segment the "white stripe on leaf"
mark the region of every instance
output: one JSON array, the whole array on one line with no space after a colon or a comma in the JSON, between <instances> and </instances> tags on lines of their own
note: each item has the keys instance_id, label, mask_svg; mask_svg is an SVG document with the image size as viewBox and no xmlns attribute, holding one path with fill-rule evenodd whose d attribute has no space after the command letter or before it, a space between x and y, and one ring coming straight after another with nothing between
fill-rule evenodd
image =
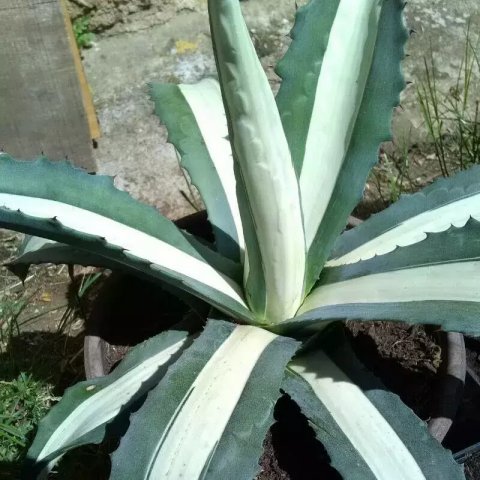
<instances>
[{"instance_id":1,"label":"white stripe on leaf","mask_svg":"<svg viewBox=\"0 0 480 480\"><path fill-rule=\"evenodd\" d=\"M263 274L266 293L257 291L258 282L245 281L247 293L253 310L265 318L266 322L274 323L293 316L303 298L303 288L305 269L305 242L298 184L289 149L273 93L252 42L238 1L224 0L217 1L209 0L211 28L226 110L229 117L234 155L239 167L249 203L241 208L241 214L252 218L256 232L244 232L248 248L256 248L257 240L263 267L255 270L259 275ZM254 271L250 262L249 275ZM248 241L255 234L256 241Z\"/></svg>"},{"instance_id":2,"label":"white stripe on leaf","mask_svg":"<svg viewBox=\"0 0 480 480\"><path fill-rule=\"evenodd\" d=\"M316 351L293 361L289 367L307 381L317 396L327 409L335 421L378 480L426 480L424 474L412 455L397 434L386 420L359 388L322 352Z\"/></svg>"},{"instance_id":3,"label":"white stripe on leaf","mask_svg":"<svg viewBox=\"0 0 480 480\"><path fill-rule=\"evenodd\" d=\"M24 214L35 218L48 219L55 218L63 226L84 234L102 238L109 244L120 247L136 257L206 285L226 295L241 305L246 308L240 288L234 281L220 273L207 263L200 260L171 245L145 233L101 215L67 204L51 200L10 194L0 193L0 206L14 211L19 210Z\"/></svg>"},{"instance_id":4,"label":"white stripe on leaf","mask_svg":"<svg viewBox=\"0 0 480 480\"><path fill-rule=\"evenodd\" d=\"M38 463L65 445L79 438L99 426L108 422L116 416L124 405L128 402L141 386L143 382L150 378L158 369L162 365L168 362L172 356L180 350L185 342L184 338L164 350L154 355L130 370L115 381L92 395L71 411L65 419L52 434L36 459Z\"/></svg>"},{"instance_id":5,"label":"white stripe on leaf","mask_svg":"<svg viewBox=\"0 0 480 480\"><path fill-rule=\"evenodd\" d=\"M228 127L220 89L218 82L212 79L205 79L194 85L180 84L178 86L193 113L209 154L214 165L225 192L236 229L241 253L245 247L241 220L236 193L236 184L231 146L228 137Z\"/></svg>"},{"instance_id":6,"label":"white stripe on leaf","mask_svg":"<svg viewBox=\"0 0 480 480\"><path fill-rule=\"evenodd\" d=\"M177 409L159 442L156 456L149 468L149 478L158 479L195 479L200 478L233 413L248 380L258 360L266 348L277 336L262 329L246 326L238 326L221 345L203 368Z\"/></svg>"},{"instance_id":7,"label":"white stripe on leaf","mask_svg":"<svg viewBox=\"0 0 480 480\"><path fill-rule=\"evenodd\" d=\"M389 303L439 300L452 301L479 302L480 298L478 283L480 276L480 261L474 262L460 262L403 269L389 272L372 274L335 283L319 286L311 293L299 310L298 315L323 307L348 304ZM454 284L451 279L455 279Z\"/></svg>"},{"instance_id":8,"label":"white stripe on leaf","mask_svg":"<svg viewBox=\"0 0 480 480\"><path fill-rule=\"evenodd\" d=\"M366 260L378 255L382 255L393 251L397 246L401 247L412 245L425 239L428 233L436 233L445 231L452 226L459 228L465 226L470 217L480 221L480 194L477 194L419 214L405 221L361 245L345 255L327 262L326 266L331 267L354 263L361 260Z\"/></svg>"},{"instance_id":9,"label":"white stripe on leaf","mask_svg":"<svg viewBox=\"0 0 480 480\"><path fill-rule=\"evenodd\" d=\"M300 179L300 187L307 248L311 245L327 208L335 186L336 181L344 160L358 112L371 65L383 0L341 0L330 34L319 77L309 130L306 142L305 154Z\"/></svg>"}]
</instances>

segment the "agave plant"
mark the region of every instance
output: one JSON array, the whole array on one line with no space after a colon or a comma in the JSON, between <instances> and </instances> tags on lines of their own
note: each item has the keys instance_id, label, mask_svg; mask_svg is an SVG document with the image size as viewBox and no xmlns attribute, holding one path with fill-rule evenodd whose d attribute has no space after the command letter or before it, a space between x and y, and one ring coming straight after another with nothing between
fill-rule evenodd
<instances>
[{"instance_id":1,"label":"agave plant","mask_svg":"<svg viewBox=\"0 0 480 480\"><path fill-rule=\"evenodd\" d=\"M0 226L55 241L31 241L16 267L42 262L88 263L132 271L204 300L214 307L204 330L194 335L181 329L166 331L135 348L112 374L71 387L43 421L28 455L25 478L44 478L65 451L86 443L97 443L119 429L124 434L112 458L112 479L252 479L258 470L263 440L272 421L272 410L282 389L298 404L330 456L332 466L346 479L461 479L464 475L449 453L430 436L424 424L397 397L372 380L346 352L337 330L338 321L386 319L441 325L444 329L477 333L480 302L477 279L480 268L480 169L473 169L407 197L352 230L342 234L348 217L360 198L369 172L377 159L379 143L390 139L390 119L404 84L400 66L407 37L401 0L313 0L297 11L291 46L276 69L283 83L274 97L245 25L238 0L209 0L209 16L219 81L208 79L194 85L152 85L152 93L158 113L192 180L202 195L216 239L211 246L182 231L155 211L115 189L111 178L88 175L63 163L19 162L4 154L0 158Z\"/></svg>"}]
</instances>

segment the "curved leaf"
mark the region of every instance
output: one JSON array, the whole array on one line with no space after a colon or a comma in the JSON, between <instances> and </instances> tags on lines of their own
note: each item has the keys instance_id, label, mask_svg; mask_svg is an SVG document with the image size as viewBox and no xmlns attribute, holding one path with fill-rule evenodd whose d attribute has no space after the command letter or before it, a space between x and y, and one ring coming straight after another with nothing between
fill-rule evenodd
<instances>
[{"instance_id":1,"label":"curved leaf","mask_svg":"<svg viewBox=\"0 0 480 480\"><path fill-rule=\"evenodd\" d=\"M480 166L475 166L466 171L461 172L453 177L439 180L417 193L403 196L395 203L384 211L374 215L357 227L341 235L338 239L330 259L326 265L332 267L364 260L393 251L398 246L407 246L426 239L428 233L445 231L452 226L459 227L464 226L470 217L480 220Z\"/></svg>"},{"instance_id":2,"label":"curved leaf","mask_svg":"<svg viewBox=\"0 0 480 480\"><path fill-rule=\"evenodd\" d=\"M0 226L66 243L90 252L131 266L155 278L160 278L182 288L214 305L221 310L250 322L251 316L243 300L241 287L229 276L238 272L239 266L200 243L191 236L180 231L172 222L158 214L154 209L135 201L125 193L115 189L111 179L89 175L66 164L53 164L44 159L33 162L18 162L5 155L0 155Z\"/></svg>"},{"instance_id":3,"label":"curved leaf","mask_svg":"<svg viewBox=\"0 0 480 480\"><path fill-rule=\"evenodd\" d=\"M156 388L152 390L142 408L132 416L130 429L123 438L119 448L112 456L112 477L118 480L175 478L202 479L224 479L253 478L259 468L258 461L261 454L264 437L273 420L272 410L276 400L280 395L279 389L286 365L298 346L297 342L284 337L279 337L257 327L237 326L221 321L210 321L202 334L168 372Z\"/></svg>"},{"instance_id":4,"label":"curved leaf","mask_svg":"<svg viewBox=\"0 0 480 480\"><path fill-rule=\"evenodd\" d=\"M45 238L27 235L17 253L15 258L5 265L11 272L20 278L23 282L26 278L31 265L36 265L44 263L61 264L74 264L86 266L94 266L113 269L118 266L114 261L110 261L99 256L83 250Z\"/></svg>"},{"instance_id":5,"label":"curved leaf","mask_svg":"<svg viewBox=\"0 0 480 480\"><path fill-rule=\"evenodd\" d=\"M461 227L453 226L440 233L428 233L423 240L408 246L395 248L392 252L354 263L341 265L336 267L328 267L323 270L318 285L326 285L375 274L391 272L397 272L430 266L434 267L443 265L464 264L480 261L480 222L471 218ZM457 288L452 284L452 290ZM451 277L449 281L455 281ZM432 282L436 281L432 277ZM458 281L463 280L459 277Z\"/></svg>"},{"instance_id":6,"label":"curved leaf","mask_svg":"<svg viewBox=\"0 0 480 480\"><path fill-rule=\"evenodd\" d=\"M44 238L27 235L21 247L17 253L17 257L5 265L8 269L23 281L26 279L30 266L46 263L91 266L120 271L131 274L151 282L157 280L152 275L149 265L136 262L126 263L115 259L111 257L107 257ZM166 283L159 278L162 289L174 295L181 300L193 310L203 317L209 307L197 297L188 293L180 287Z\"/></svg>"},{"instance_id":7,"label":"curved leaf","mask_svg":"<svg viewBox=\"0 0 480 480\"><path fill-rule=\"evenodd\" d=\"M313 106L309 132L306 139L305 152L299 181L304 218L307 247L311 245L325 213L348 149L361 105L373 58L383 0L342 0L339 5L329 34L329 38L319 74Z\"/></svg>"},{"instance_id":8,"label":"curved leaf","mask_svg":"<svg viewBox=\"0 0 480 480\"><path fill-rule=\"evenodd\" d=\"M326 156L319 154L327 150L312 146L311 169L302 168L303 184L309 184L312 195L322 197L317 201L310 200L303 208L311 208L313 213L311 226L306 225L307 245L310 245L308 257L306 292L310 290L316 281L337 237L345 227L348 216L360 200L370 169L377 163L379 143L391 139L389 127L393 109L399 102L399 94L405 85L399 64L404 55L404 45L408 36L403 21L404 2L400 0L383 0L379 3L373 0L366 3L362 1L362 8L369 5L373 8L370 12L373 16L361 17L369 32L365 44L360 42L359 50L376 36L373 58L369 47L363 53L363 62L360 68L359 78L364 78L369 58L371 64L363 92L357 91L358 97L351 97L352 117L339 107L341 103L333 104L330 110L319 110L318 114L327 125L321 137L328 143L334 138L330 124L335 122L331 114L332 110L343 117L339 124L346 128L344 142L331 143L336 153ZM351 34L341 28L338 37L346 46L346 54L352 54L354 28ZM338 66L334 70L339 75L345 70L345 63L338 57L335 42L329 40L332 44L331 60ZM357 22L357 2L351 1L350 6L351 20ZM313 139L318 135L320 126L312 120L310 134ZM379 4L383 5L377 27L372 26ZM337 97L328 95L328 89L322 92L326 102L332 101ZM319 170L325 171L324 184L318 184ZM325 59L329 50L328 46L321 69L329 68ZM303 190L301 177L302 202L308 200ZM319 9L317 16L322 15Z\"/></svg>"},{"instance_id":9,"label":"curved leaf","mask_svg":"<svg viewBox=\"0 0 480 480\"><path fill-rule=\"evenodd\" d=\"M318 286L313 290L300 309L297 318L288 323L313 327L329 320L346 318L368 320L401 320L411 323L440 324L444 329L476 334L480 333L480 293L478 289L478 280L480 276L480 223L472 219L462 228L453 227L445 232L430 234L421 242L405 247L401 247L390 253L353 264L327 268L322 273Z\"/></svg>"},{"instance_id":10,"label":"curved leaf","mask_svg":"<svg viewBox=\"0 0 480 480\"><path fill-rule=\"evenodd\" d=\"M112 422L126 422L131 411L151 388L155 386L164 375L168 366L178 358L179 353L191 343L187 337L188 333L179 331L168 331L150 339L132 349L118 366L110 375L81 382L67 389L60 402L52 408L46 417L41 421L36 437L28 452L23 475L24 479L45 478L49 471L64 453L73 448L83 445L102 442L107 434L107 430L112 428Z\"/></svg>"},{"instance_id":11,"label":"curved leaf","mask_svg":"<svg viewBox=\"0 0 480 480\"><path fill-rule=\"evenodd\" d=\"M294 27L290 34L292 41L285 55L276 66L276 73L282 80L276 99L286 137L288 141L296 173L300 176L304 159L306 142L312 119L312 112L317 91L317 86L324 55L328 45L329 37L333 22L335 18L340 0L311 0L296 11Z\"/></svg>"},{"instance_id":12,"label":"curved leaf","mask_svg":"<svg viewBox=\"0 0 480 480\"><path fill-rule=\"evenodd\" d=\"M424 422L417 418L411 410L402 403L398 396L388 391L372 376L367 373L349 349L339 348L338 338L328 342L335 347L334 361L322 351L314 351L298 357L290 364L291 371L286 376L283 388L301 408L303 414L307 416L318 438L324 445L331 459L331 465L340 472L345 479L366 480L386 479L411 480L464 480L461 467L456 464L450 452L444 450L438 442L430 436Z\"/></svg>"},{"instance_id":13,"label":"curved leaf","mask_svg":"<svg viewBox=\"0 0 480 480\"><path fill-rule=\"evenodd\" d=\"M182 167L186 169L192 182L198 189L206 206L215 237L218 251L233 260L239 261L244 248L244 243L242 227L236 194L236 182L234 174L232 152L228 137L228 128L219 85L214 79L206 79L193 85L151 84L151 95L155 103L155 112L168 129L168 139L180 154Z\"/></svg>"}]
</instances>

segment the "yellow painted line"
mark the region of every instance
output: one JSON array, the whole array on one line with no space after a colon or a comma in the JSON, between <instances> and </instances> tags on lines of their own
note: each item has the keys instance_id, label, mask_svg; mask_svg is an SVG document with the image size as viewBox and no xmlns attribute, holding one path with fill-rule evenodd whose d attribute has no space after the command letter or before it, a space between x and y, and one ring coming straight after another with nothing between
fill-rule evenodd
<instances>
[{"instance_id":1,"label":"yellow painted line","mask_svg":"<svg viewBox=\"0 0 480 480\"><path fill-rule=\"evenodd\" d=\"M76 42L72 26L66 5L64 0L60 0L61 9L71 52L72 52L75 68L81 91L82 100L86 115L91 138L93 139L97 139L101 136L101 132L91 94L90 89L85 74Z\"/></svg>"}]
</instances>

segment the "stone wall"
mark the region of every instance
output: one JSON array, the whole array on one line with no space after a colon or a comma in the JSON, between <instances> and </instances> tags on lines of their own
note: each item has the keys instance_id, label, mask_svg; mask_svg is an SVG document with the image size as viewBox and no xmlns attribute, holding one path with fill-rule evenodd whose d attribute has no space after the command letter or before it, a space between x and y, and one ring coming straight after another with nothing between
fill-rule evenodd
<instances>
[{"instance_id":1,"label":"stone wall","mask_svg":"<svg viewBox=\"0 0 480 480\"><path fill-rule=\"evenodd\" d=\"M152 26L166 23L179 13L205 10L207 0L67 0L68 8L72 19L84 16L90 17L90 27L93 32L110 35L141 30Z\"/></svg>"}]
</instances>

